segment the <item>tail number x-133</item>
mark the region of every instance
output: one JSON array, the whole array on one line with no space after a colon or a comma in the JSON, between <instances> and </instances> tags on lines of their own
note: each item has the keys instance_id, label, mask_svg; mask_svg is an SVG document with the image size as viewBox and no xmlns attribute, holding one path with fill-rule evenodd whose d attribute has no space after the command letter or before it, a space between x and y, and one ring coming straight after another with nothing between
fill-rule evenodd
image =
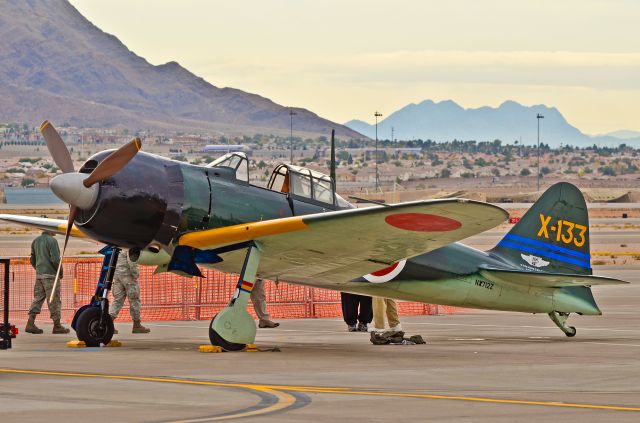
<instances>
[{"instance_id":1,"label":"tail number x-133","mask_svg":"<svg viewBox=\"0 0 640 423\"><path fill-rule=\"evenodd\" d=\"M549 239L549 229L556 234L556 241L566 244L570 244L572 243L577 247L583 246L586 240L585 234L586 234L587 227L567 220L557 220L557 223L553 226L549 226L553 216L547 216L539 214L541 226L537 234L538 237L544 237L545 239ZM574 236L574 229L578 231L577 236Z\"/></svg>"}]
</instances>

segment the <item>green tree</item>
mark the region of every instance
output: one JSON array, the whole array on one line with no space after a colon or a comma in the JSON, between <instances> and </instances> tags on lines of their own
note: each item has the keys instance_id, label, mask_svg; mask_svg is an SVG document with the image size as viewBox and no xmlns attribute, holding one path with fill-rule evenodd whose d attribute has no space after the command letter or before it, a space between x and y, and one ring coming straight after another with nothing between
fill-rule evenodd
<instances>
[{"instance_id":1,"label":"green tree","mask_svg":"<svg viewBox=\"0 0 640 423\"><path fill-rule=\"evenodd\" d=\"M35 184L35 180L31 178L26 177L22 179L21 184L24 187Z\"/></svg>"}]
</instances>

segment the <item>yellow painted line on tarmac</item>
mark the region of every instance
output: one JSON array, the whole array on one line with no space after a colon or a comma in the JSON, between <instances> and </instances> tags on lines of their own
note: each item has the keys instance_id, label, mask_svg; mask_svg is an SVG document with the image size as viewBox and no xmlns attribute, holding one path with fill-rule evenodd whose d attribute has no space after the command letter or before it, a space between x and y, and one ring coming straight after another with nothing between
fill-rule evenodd
<instances>
[{"instance_id":1,"label":"yellow painted line on tarmac","mask_svg":"<svg viewBox=\"0 0 640 423\"><path fill-rule=\"evenodd\" d=\"M608 256L612 255L619 256L633 256L640 255L640 251L592 251L590 256Z\"/></svg>"},{"instance_id":2,"label":"yellow painted line on tarmac","mask_svg":"<svg viewBox=\"0 0 640 423\"><path fill-rule=\"evenodd\" d=\"M601 404L575 403L569 403L554 401L535 401L481 397L413 393L395 392L365 391L342 387L325 387L274 385L205 381L152 377L80 373L13 369L0 369L0 373L9 373L74 377L95 378L154 382L193 385L242 388L272 394L278 397L279 401L268 407L241 413L253 416L278 411L290 406L295 402L295 398L286 392L292 392L346 395L405 398L436 399L483 403L518 405L532 405L541 406L614 411L629 411L640 412L640 407L621 406ZM210 421L216 419L223 419L238 418L240 414L235 414L217 417L207 418L199 420L185 420L185 422Z\"/></svg>"},{"instance_id":3,"label":"yellow painted line on tarmac","mask_svg":"<svg viewBox=\"0 0 640 423\"><path fill-rule=\"evenodd\" d=\"M556 407L564 407L586 409L610 410L619 411L640 411L640 407L630 407L594 404L585 404L542 401L534 401L507 399L490 398L480 397L455 396L447 395L420 394L385 392L355 391L337 391L330 393L341 394L366 395L388 397L419 398L432 399L441 399L488 403L510 404L517 405L532 405Z\"/></svg>"},{"instance_id":4,"label":"yellow painted line on tarmac","mask_svg":"<svg viewBox=\"0 0 640 423\"><path fill-rule=\"evenodd\" d=\"M182 423L226 420L261 415L283 410L294 404L296 400L294 396L286 392L277 391L277 386L239 383L232 383L165 378L132 376L126 375L116 375L81 373L49 371L26 370L20 369L0 369L0 373L26 374L35 375L60 376L86 378L93 378L123 380L168 383L221 387L233 387L262 392L273 395L279 400L276 403L266 407L239 413L234 413L216 417L208 417L197 419L175 421Z\"/></svg>"},{"instance_id":5,"label":"yellow painted line on tarmac","mask_svg":"<svg viewBox=\"0 0 640 423\"><path fill-rule=\"evenodd\" d=\"M278 402L267 407L240 413L235 413L217 417L206 417L194 419L182 420L178 420L171 423L193 423L234 419L257 416L266 414L282 410L294 404L296 400L294 396L288 393L275 390L265 389L260 389L258 390L275 396L278 398Z\"/></svg>"}]
</instances>

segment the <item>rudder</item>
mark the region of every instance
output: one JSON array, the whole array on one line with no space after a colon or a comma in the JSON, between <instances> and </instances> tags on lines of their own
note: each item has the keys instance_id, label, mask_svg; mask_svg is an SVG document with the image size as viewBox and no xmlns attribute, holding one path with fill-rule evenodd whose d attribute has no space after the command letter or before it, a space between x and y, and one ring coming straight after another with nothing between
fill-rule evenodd
<instances>
[{"instance_id":1,"label":"rudder","mask_svg":"<svg viewBox=\"0 0 640 423\"><path fill-rule=\"evenodd\" d=\"M550 187L491 252L517 266L531 271L557 273L580 274L591 274L588 211L583 195L577 187L569 183L561 182Z\"/></svg>"}]
</instances>

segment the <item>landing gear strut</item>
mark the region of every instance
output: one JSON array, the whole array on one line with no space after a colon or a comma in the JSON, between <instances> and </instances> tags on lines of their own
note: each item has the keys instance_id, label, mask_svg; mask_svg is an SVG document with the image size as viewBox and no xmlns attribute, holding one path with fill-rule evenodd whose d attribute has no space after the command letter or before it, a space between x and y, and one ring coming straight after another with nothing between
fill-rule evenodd
<instances>
[{"instance_id":1,"label":"landing gear strut","mask_svg":"<svg viewBox=\"0 0 640 423\"><path fill-rule=\"evenodd\" d=\"M209 330L209 337L212 345L218 346L227 351L238 351L244 349L246 345L255 341L256 331L256 326L254 320L247 311L247 305L251 291L253 288L261 255L259 248L254 244L248 247L247 252L235 292L228 306L221 311L212 319Z\"/></svg>"},{"instance_id":2,"label":"landing gear strut","mask_svg":"<svg viewBox=\"0 0 640 423\"><path fill-rule=\"evenodd\" d=\"M97 347L101 344L106 345L111 341L114 333L114 324L109 312L108 294L111 288L114 272L118 257L120 253L120 248L107 246L100 251L104 256L100 277L97 286L96 291L89 304L78 309L74 316L71 327L76 331L77 338L89 347Z\"/></svg>"},{"instance_id":3,"label":"landing gear strut","mask_svg":"<svg viewBox=\"0 0 640 423\"><path fill-rule=\"evenodd\" d=\"M567 337L574 337L577 331L575 327L566 325L566 321L570 314L571 313L554 312L549 313L551 320L564 332Z\"/></svg>"}]
</instances>

